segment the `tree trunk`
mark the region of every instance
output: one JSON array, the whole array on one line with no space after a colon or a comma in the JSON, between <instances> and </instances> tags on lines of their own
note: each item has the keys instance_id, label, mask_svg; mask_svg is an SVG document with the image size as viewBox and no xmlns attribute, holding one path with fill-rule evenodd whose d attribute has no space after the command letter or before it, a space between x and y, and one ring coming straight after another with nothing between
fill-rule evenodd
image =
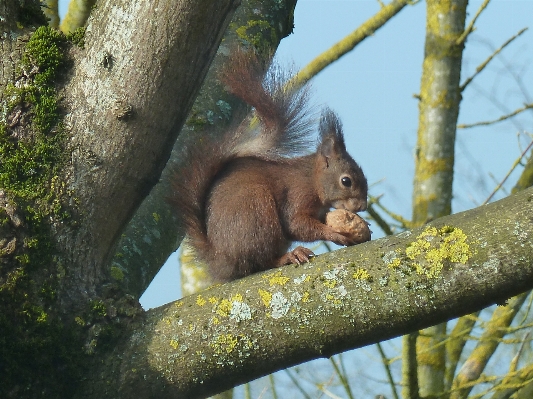
<instances>
[{"instance_id":1,"label":"tree trunk","mask_svg":"<svg viewBox=\"0 0 533 399\"><path fill-rule=\"evenodd\" d=\"M461 99L460 80L464 42L459 39L464 31L468 0L460 0L449 2L428 0L426 15L426 38L419 107L419 124L415 163L415 177L413 195L413 224L418 226L428 221L451 213L452 186L454 169L455 134ZM442 343L446 338L447 326L443 323L421 331L416 342L418 369L419 393L421 397L435 396L443 392L446 362L445 347Z\"/></svg>"},{"instance_id":2,"label":"tree trunk","mask_svg":"<svg viewBox=\"0 0 533 399\"><path fill-rule=\"evenodd\" d=\"M136 297L125 295L118 284L120 272L108 266L118 237L136 209L158 179L170 155L171 148L192 105L238 2L234 0L211 1L142 2L118 1L99 3L85 33L83 49L70 44L62 34L47 27L33 28L46 23L38 2L7 0L0 5L2 32L1 43L0 194L0 261L0 397L70 397L77 388L91 355L96 359L116 343L129 320L141 311ZM82 45L82 38L79 34L68 38Z\"/></svg>"}]
</instances>

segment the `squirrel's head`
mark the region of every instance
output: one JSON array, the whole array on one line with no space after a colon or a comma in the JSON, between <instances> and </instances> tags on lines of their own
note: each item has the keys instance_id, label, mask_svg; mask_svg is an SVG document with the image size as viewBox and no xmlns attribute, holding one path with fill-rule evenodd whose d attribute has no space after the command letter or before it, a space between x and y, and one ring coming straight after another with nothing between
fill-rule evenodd
<instances>
[{"instance_id":1,"label":"squirrel's head","mask_svg":"<svg viewBox=\"0 0 533 399\"><path fill-rule=\"evenodd\" d=\"M320 123L320 136L321 140L318 146L316 170L319 195L324 206L347 210L353 213L366 210L367 206L367 196L368 186L366 178L361 168L346 151L341 123L333 111L326 109L322 115Z\"/></svg>"}]
</instances>

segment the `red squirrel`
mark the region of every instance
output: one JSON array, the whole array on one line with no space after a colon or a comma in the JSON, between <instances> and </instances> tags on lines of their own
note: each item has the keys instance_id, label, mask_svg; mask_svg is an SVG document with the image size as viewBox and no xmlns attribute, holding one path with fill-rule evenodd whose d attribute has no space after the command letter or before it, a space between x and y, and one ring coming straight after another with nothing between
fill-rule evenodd
<instances>
[{"instance_id":1,"label":"red squirrel","mask_svg":"<svg viewBox=\"0 0 533 399\"><path fill-rule=\"evenodd\" d=\"M278 72L266 73L256 55L239 50L231 56L226 67L220 75L221 82L226 85L229 92L243 100L254 109L254 113L235 128L230 129L219 138L209 139L205 135L188 150L186 166L176 177L170 202L174 205L182 218L190 241L199 259L207 263L215 280L223 282L282 265L306 262L314 255L309 249L299 246L287 253L292 240L308 242L325 240L346 246L356 244L352 239L324 223L325 215L331 208L345 209L354 213L367 209L367 181L361 168L346 151L341 123L335 113L328 109L323 111L319 124L319 141L314 154L300 156L290 156L301 150L309 140L311 130L307 88L288 90L284 88Z\"/></svg>"}]
</instances>

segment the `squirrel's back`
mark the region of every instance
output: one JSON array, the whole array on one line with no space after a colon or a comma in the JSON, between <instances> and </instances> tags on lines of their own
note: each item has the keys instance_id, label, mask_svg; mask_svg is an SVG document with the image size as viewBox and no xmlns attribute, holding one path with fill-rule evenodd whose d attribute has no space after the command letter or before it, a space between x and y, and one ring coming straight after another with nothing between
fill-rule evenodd
<instances>
[{"instance_id":1,"label":"squirrel's back","mask_svg":"<svg viewBox=\"0 0 533 399\"><path fill-rule=\"evenodd\" d=\"M256 54L238 49L232 53L219 76L220 81L226 86L228 91L252 107L254 112L239 124L232 127L222 135L215 138L205 135L200 136L198 142L192 143L187 150L185 167L180 170L173 184L173 193L169 201L175 207L183 221L190 243L195 249L199 258L211 265L215 256L212 241L209 237L206 218L210 193L217 178L222 174L229 163L236 158L254 157L269 160L279 160L309 148L311 141L311 114L308 103L308 90L305 86L297 90L288 91L283 88L286 80L279 68L271 68L267 71L265 64L261 62ZM282 246L286 249L286 241Z\"/></svg>"},{"instance_id":2,"label":"squirrel's back","mask_svg":"<svg viewBox=\"0 0 533 399\"><path fill-rule=\"evenodd\" d=\"M308 92L306 87L292 90L284 88L285 79L279 69L272 68L265 72L264 66L254 54L238 50L233 53L219 78L230 92L245 101L255 111L242 122L215 139L205 135L188 148L185 165L174 181L174 192L170 201L177 209L185 225L187 235L199 258L208 264L214 277L220 281L232 280L255 272L290 263L306 262L312 254L310 250L300 247L286 253L291 241L306 241L327 240L342 245L354 245L354 239L324 223L324 215L331 207L357 213L366 208L367 182L362 170L346 151L341 123L331 110L324 111L319 125L320 139L314 153L297 157L311 142L312 114L308 105Z\"/></svg>"}]
</instances>

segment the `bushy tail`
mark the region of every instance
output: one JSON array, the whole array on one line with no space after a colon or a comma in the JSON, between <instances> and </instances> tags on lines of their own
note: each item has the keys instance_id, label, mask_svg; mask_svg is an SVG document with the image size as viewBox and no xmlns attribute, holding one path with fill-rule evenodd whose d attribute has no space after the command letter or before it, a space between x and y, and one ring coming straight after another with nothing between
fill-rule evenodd
<instances>
[{"instance_id":1,"label":"bushy tail","mask_svg":"<svg viewBox=\"0 0 533 399\"><path fill-rule=\"evenodd\" d=\"M226 64L220 75L221 82L225 84L228 91L251 106L254 112L248 118L243 121L235 133L234 141L236 154L240 156L256 156L266 158L295 155L310 147L313 117L309 103L309 93L308 86L298 88L288 87L287 83L290 76L275 64L267 68L259 59L256 54L238 49L232 55Z\"/></svg>"},{"instance_id":2,"label":"bushy tail","mask_svg":"<svg viewBox=\"0 0 533 399\"><path fill-rule=\"evenodd\" d=\"M308 91L305 87L298 90L288 90L283 87L287 79L279 68L272 67L267 70L255 54L237 49L231 56L226 66L220 74L220 80L227 86L227 90L254 108L254 112L239 125L230 129L224 134L212 139L206 135L197 143L190 145L186 158L188 162L176 177L173 186L173 193L169 201L175 207L182 218L191 244L195 249L200 259L209 263L212 252L206 229L206 205L213 181L231 159L247 156L254 156L266 159L272 159L295 154L310 146L311 118L308 105Z\"/></svg>"}]
</instances>

